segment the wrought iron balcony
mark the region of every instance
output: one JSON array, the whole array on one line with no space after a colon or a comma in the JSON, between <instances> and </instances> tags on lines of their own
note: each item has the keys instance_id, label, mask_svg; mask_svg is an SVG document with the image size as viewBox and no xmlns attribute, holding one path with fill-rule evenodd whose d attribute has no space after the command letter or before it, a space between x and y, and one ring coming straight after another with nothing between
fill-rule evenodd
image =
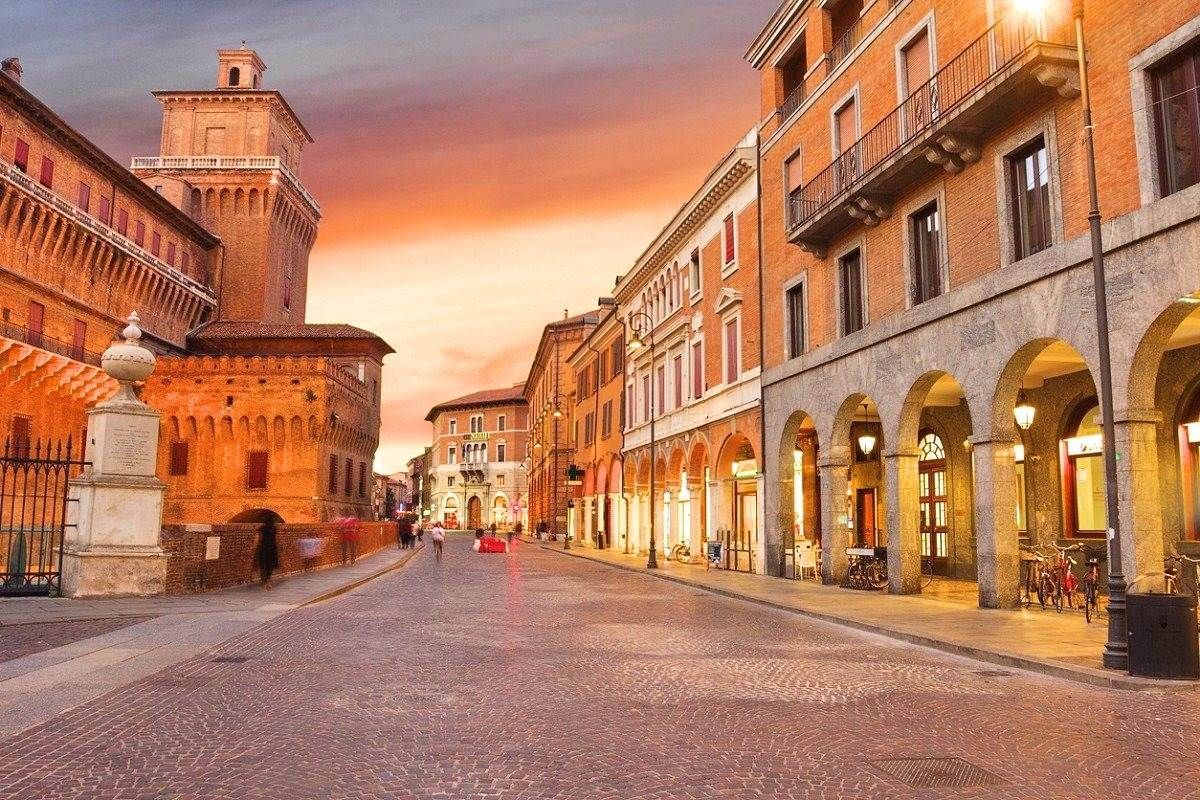
<instances>
[{"instance_id":1,"label":"wrought iron balcony","mask_svg":"<svg viewBox=\"0 0 1200 800\"><path fill-rule=\"evenodd\" d=\"M179 170L211 170L215 169L244 170L274 170L279 172L294 190L304 198L319 216L321 209L316 200L301 183L298 177L286 166L281 158L273 156L163 156L159 157L133 157L130 169Z\"/></svg>"},{"instance_id":2,"label":"wrought iron balcony","mask_svg":"<svg viewBox=\"0 0 1200 800\"><path fill-rule=\"evenodd\" d=\"M823 257L825 243L857 220L871 227L890 216L892 197L923 178L937 165L954 174L980 158L980 139L990 127L1049 87L1066 98L1079 95L1074 49L1066 30L1050 36L1032 21L1006 17L993 25L829 164L823 171L792 193L788 203L788 240Z\"/></svg>"}]
</instances>

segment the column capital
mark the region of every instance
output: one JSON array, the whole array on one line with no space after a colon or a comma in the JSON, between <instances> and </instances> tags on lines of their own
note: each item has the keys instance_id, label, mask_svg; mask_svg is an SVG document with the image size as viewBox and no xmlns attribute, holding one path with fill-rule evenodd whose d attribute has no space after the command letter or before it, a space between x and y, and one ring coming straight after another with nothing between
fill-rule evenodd
<instances>
[{"instance_id":1,"label":"column capital","mask_svg":"<svg viewBox=\"0 0 1200 800\"><path fill-rule=\"evenodd\" d=\"M920 450L916 448L896 448L882 453L882 457L886 460L917 459L920 457Z\"/></svg>"},{"instance_id":2,"label":"column capital","mask_svg":"<svg viewBox=\"0 0 1200 800\"><path fill-rule=\"evenodd\" d=\"M1006 445L1011 446L1016 443L1015 437L1008 437L985 432L968 436L967 439L973 447L992 445Z\"/></svg>"},{"instance_id":3,"label":"column capital","mask_svg":"<svg viewBox=\"0 0 1200 800\"><path fill-rule=\"evenodd\" d=\"M849 459L841 456L819 456L815 463L817 467L823 469L828 469L845 468L849 466Z\"/></svg>"},{"instance_id":4,"label":"column capital","mask_svg":"<svg viewBox=\"0 0 1200 800\"><path fill-rule=\"evenodd\" d=\"M1162 422L1164 418L1163 413L1155 408L1123 408L1114 411L1114 424L1129 423L1147 423L1158 424Z\"/></svg>"}]
</instances>

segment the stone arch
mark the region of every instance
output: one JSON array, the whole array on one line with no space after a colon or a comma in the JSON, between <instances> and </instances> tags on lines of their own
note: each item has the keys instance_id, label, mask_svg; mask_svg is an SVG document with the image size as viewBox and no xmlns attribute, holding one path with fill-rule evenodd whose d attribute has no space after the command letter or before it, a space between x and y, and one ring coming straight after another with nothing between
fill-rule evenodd
<instances>
[{"instance_id":1,"label":"stone arch","mask_svg":"<svg viewBox=\"0 0 1200 800\"><path fill-rule=\"evenodd\" d=\"M819 548L822 538L821 508L817 465L820 452L820 439L814 418L804 410L797 410L790 414L783 427L776 465L779 495L774 526L779 535L778 547L782 547L782 554L773 554L781 566L775 570L775 574L795 575L810 548Z\"/></svg>"}]
</instances>

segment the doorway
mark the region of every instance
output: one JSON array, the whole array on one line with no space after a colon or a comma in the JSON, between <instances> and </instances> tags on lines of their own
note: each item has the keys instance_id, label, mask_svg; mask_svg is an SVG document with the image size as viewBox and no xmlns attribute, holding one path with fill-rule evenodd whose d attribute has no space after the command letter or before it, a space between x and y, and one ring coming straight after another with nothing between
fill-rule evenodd
<instances>
[{"instance_id":1,"label":"doorway","mask_svg":"<svg viewBox=\"0 0 1200 800\"><path fill-rule=\"evenodd\" d=\"M879 547L886 546L886 542L878 542L876 488L872 487L856 489L856 533L858 547Z\"/></svg>"},{"instance_id":2,"label":"doorway","mask_svg":"<svg viewBox=\"0 0 1200 800\"><path fill-rule=\"evenodd\" d=\"M472 496L469 500L467 505L468 527L474 529L482 528L482 504L479 496Z\"/></svg>"},{"instance_id":3,"label":"doorway","mask_svg":"<svg viewBox=\"0 0 1200 800\"><path fill-rule=\"evenodd\" d=\"M919 521L922 556L930 559L934 574L948 575L948 499L945 451L941 440L936 434L927 433L921 436L920 445L919 478Z\"/></svg>"}]
</instances>

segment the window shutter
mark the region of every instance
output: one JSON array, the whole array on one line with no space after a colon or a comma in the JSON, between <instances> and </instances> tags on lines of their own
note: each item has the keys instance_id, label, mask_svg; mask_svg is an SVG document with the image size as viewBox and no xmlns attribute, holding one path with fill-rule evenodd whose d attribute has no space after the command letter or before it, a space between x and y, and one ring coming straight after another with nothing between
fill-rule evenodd
<instances>
[{"instance_id":1,"label":"window shutter","mask_svg":"<svg viewBox=\"0 0 1200 800\"><path fill-rule=\"evenodd\" d=\"M161 234L157 231L153 231L151 239L151 253L154 257L158 257L161 249Z\"/></svg>"},{"instance_id":2,"label":"window shutter","mask_svg":"<svg viewBox=\"0 0 1200 800\"><path fill-rule=\"evenodd\" d=\"M173 476L184 476L188 474L189 460L189 443L185 441L172 441L170 445L169 474Z\"/></svg>"},{"instance_id":3,"label":"window shutter","mask_svg":"<svg viewBox=\"0 0 1200 800\"><path fill-rule=\"evenodd\" d=\"M332 495L336 493L338 484L338 459L336 455L330 455L329 460L328 493Z\"/></svg>"},{"instance_id":4,"label":"window shutter","mask_svg":"<svg viewBox=\"0 0 1200 800\"><path fill-rule=\"evenodd\" d=\"M247 456L247 490L263 490L267 488L268 463L268 451L250 451Z\"/></svg>"},{"instance_id":5,"label":"window shutter","mask_svg":"<svg viewBox=\"0 0 1200 800\"><path fill-rule=\"evenodd\" d=\"M74 322L72 342L72 357L77 360L82 360L84 355L86 340L86 332L87 326L85 321L77 319Z\"/></svg>"},{"instance_id":6,"label":"window shutter","mask_svg":"<svg viewBox=\"0 0 1200 800\"><path fill-rule=\"evenodd\" d=\"M40 183L47 188L52 188L53 184L54 166L54 162L49 157L43 156L42 161L40 179Z\"/></svg>"},{"instance_id":7,"label":"window shutter","mask_svg":"<svg viewBox=\"0 0 1200 800\"><path fill-rule=\"evenodd\" d=\"M110 199L102 196L98 201L98 217L99 221L106 225L111 225L112 220L111 215L112 204Z\"/></svg>"},{"instance_id":8,"label":"window shutter","mask_svg":"<svg viewBox=\"0 0 1200 800\"><path fill-rule=\"evenodd\" d=\"M15 141L14 156L14 165L22 172L28 172L28 167L29 147L29 143L19 138Z\"/></svg>"},{"instance_id":9,"label":"window shutter","mask_svg":"<svg viewBox=\"0 0 1200 800\"><path fill-rule=\"evenodd\" d=\"M353 470L353 463L351 459L347 458L345 461L345 471L343 487L345 496L350 496L352 492Z\"/></svg>"},{"instance_id":10,"label":"window shutter","mask_svg":"<svg viewBox=\"0 0 1200 800\"><path fill-rule=\"evenodd\" d=\"M143 221L138 221L135 226L135 232L134 241L139 247L144 246L145 234L145 225Z\"/></svg>"},{"instance_id":11,"label":"window shutter","mask_svg":"<svg viewBox=\"0 0 1200 800\"><path fill-rule=\"evenodd\" d=\"M85 212L88 212L90 208L90 196L91 188L87 183L80 182L79 186L78 207Z\"/></svg>"},{"instance_id":12,"label":"window shutter","mask_svg":"<svg viewBox=\"0 0 1200 800\"><path fill-rule=\"evenodd\" d=\"M724 254L725 264L732 264L735 258L735 232L734 217L731 213L724 221L725 252Z\"/></svg>"},{"instance_id":13,"label":"window shutter","mask_svg":"<svg viewBox=\"0 0 1200 800\"><path fill-rule=\"evenodd\" d=\"M122 208L118 212L118 217L117 232L123 236L128 236L128 230L129 216L127 210Z\"/></svg>"},{"instance_id":14,"label":"window shutter","mask_svg":"<svg viewBox=\"0 0 1200 800\"><path fill-rule=\"evenodd\" d=\"M15 455L24 455L29 453L32 437L32 426L30 417L17 415L12 418L10 440L11 453Z\"/></svg>"},{"instance_id":15,"label":"window shutter","mask_svg":"<svg viewBox=\"0 0 1200 800\"><path fill-rule=\"evenodd\" d=\"M739 375L738 354L737 321L731 320L725 324L726 338L726 383L734 383Z\"/></svg>"}]
</instances>

